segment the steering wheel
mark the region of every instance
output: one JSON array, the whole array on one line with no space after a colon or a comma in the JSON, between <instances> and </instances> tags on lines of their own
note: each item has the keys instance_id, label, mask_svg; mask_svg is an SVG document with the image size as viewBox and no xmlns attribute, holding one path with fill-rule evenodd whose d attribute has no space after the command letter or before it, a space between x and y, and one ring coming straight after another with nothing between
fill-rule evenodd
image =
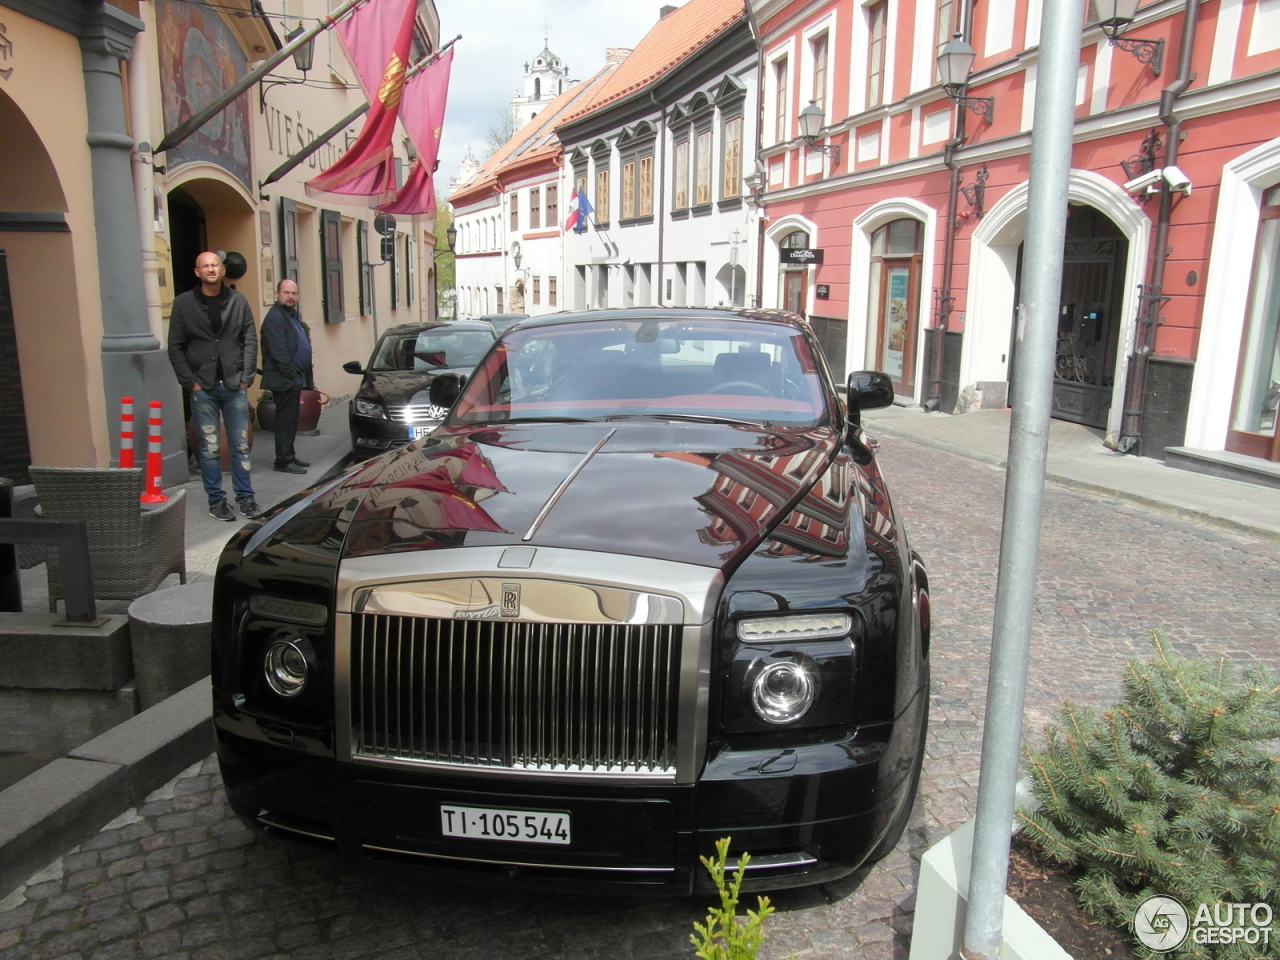
<instances>
[{"instance_id":1,"label":"steering wheel","mask_svg":"<svg viewBox=\"0 0 1280 960\"><path fill-rule=\"evenodd\" d=\"M721 382L705 392L709 394L744 394L768 398L772 396L771 392L759 384L743 380Z\"/></svg>"}]
</instances>

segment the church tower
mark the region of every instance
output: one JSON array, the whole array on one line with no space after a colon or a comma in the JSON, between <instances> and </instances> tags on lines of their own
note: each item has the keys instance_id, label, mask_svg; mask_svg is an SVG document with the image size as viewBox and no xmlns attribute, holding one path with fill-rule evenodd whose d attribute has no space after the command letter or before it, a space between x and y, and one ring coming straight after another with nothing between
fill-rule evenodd
<instances>
[{"instance_id":1,"label":"church tower","mask_svg":"<svg viewBox=\"0 0 1280 960\"><path fill-rule=\"evenodd\" d=\"M531 63L526 61L522 92L518 87L512 101L514 129L519 130L547 104L560 94L578 82L569 78L568 67L550 49L544 36L544 48Z\"/></svg>"}]
</instances>

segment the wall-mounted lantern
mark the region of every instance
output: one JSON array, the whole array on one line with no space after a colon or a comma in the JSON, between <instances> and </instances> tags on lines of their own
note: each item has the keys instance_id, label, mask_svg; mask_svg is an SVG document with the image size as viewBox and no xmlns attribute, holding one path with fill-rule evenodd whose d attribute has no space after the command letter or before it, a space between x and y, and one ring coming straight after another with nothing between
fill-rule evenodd
<instances>
[{"instance_id":1,"label":"wall-mounted lantern","mask_svg":"<svg viewBox=\"0 0 1280 960\"><path fill-rule=\"evenodd\" d=\"M938 74L943 88L949 98L955 103L982 117L989 123L993 122L994 97L971 97L967 95L969 80L976 54L972 46L964 41L961 34L957 33L940 50L937 58Z\"/></svg>"}]
</instances>

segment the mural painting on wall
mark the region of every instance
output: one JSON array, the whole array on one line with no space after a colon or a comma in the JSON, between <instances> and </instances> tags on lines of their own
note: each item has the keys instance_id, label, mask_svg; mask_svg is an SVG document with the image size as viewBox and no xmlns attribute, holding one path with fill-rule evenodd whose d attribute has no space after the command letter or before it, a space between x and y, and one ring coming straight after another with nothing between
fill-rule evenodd
<instances>
[{"instance_id":1,"label":"mural painting on wall","mask_svg":"<svg viewBox=\"0 0 1280 960\"><path fill-rule=\"evenodd\" d=\"M170 130L205 107L247 72L247 62L236 36L215 11L194 4L164 0L156 6L159 46L160 72L165 128ZM202 161L219 165L248 188L251 182L249 154L249 102L245 93L180 145L168 151L167 162L170 170L185 162Z\"/></svg>"}]
</instances>

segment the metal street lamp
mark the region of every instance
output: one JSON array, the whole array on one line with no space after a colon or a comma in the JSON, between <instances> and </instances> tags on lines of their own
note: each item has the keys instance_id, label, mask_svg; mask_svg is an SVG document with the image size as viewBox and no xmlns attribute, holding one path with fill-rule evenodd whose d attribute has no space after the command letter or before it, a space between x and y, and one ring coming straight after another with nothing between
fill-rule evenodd
<instances>
[{"instance_id":1,"label":"metal street lamp","mask_svg":"<svg viewBox=\"0 0 1280 960\"><path fill-rule=\"evenodd\" d=\"M976 54L972 46L965 41L959 32L941 48L937 57L938 74L943 88L949 98L955 103L982 117L990 124L993 120L994 97L967 97L969 80Z\"/></svg>"},{"instance_id":2,"label":"metal street lamp","mask_svg":"<svg viewBox=\"0 0 1280 960\"><path fill-rule=\"evenodd\" d=\"M294 52L293 57L296 69L305 74L312 68L314 56L314 38L299 46ZM295 29L286 34L286 41L291 43L299 38L305 32L303 27L300 23Z\"/></svg>"},{"instance_id":3,"label":"metal street lamp","mask_svg":"<svg viewBox=\"0 0 1280 960\"><path fill-rule=\"evenodd\" d=\"M822 129L825 125L825 113L823 109L817 106L816 99L810 101L809 105L800 111L798 118L800 134L808 148L822 153L827 156L831 157L833 164L838 165L840 161L841 149L839 145L816 144L817 139L821 136Z\"/></svg>"},{"instance_id":4,"label":"metal street lamp","mask_svg":"<svg viewBox=\"0 0 1280 960\"><path fill-rule=\"evenodd\" d=\"M451 251L456 251L457 230L455 225L451 222L445 233L447 244L447 249Z\"/></svg>"},{"instance_id":5,"label":"metal street lamp","mask_svg":"<svg viewBox=\"0 0 1280 960\"><path fill-rule=\"evenodd\" d=\"M1152 40L1133 38L1120 38L1119 35L1136 17L1139 0L1092 0L1093 13L1110 45L1118 47L1134 56L1139 62L1149 64L1155 77L1159 77L1162 69L1164 39Z\"/></svg>"}]
</instances>

